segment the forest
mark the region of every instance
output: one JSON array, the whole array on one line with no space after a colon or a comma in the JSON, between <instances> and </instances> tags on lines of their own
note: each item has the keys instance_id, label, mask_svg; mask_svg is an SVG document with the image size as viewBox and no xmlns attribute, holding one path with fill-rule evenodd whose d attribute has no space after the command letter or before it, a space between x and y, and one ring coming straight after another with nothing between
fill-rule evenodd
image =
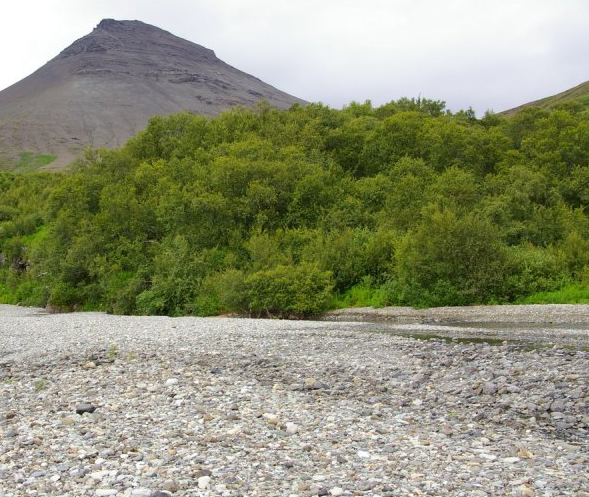
<instances>
[{"instance_id":1,"label":"forest","mask_svg":"<svg viewBox=\"0 0 589 497\"><path fill-rule=\"evenodd\" d=\"M549 110L530 107L508 117L487 113L480 119L471 110L451 113L442 101L405 98L379 106L353 102L339 111L317 103L278 111L266 104L230 110L212 119L187 113L151 119L146 128L118 150L89 150L64 173L0 173L0 302L72 310L98 310L116 314L205 315L237 313L255 316L301 317L334 308L359 305L407 305L416 307L539 302L589 302L589 117L578 104L564 104Z\"/></svg>"}]
</instances>

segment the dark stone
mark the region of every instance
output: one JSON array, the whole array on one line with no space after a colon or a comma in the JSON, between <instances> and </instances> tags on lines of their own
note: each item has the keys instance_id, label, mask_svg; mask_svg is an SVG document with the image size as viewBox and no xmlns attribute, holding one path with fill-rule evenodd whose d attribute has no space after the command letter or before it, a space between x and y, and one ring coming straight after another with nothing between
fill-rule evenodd
<instances>
[{"instance_id":1,"label":"dark stone","mask_svg":"<svg viewBox=\"0 0 589 497\"><path fill-rule=\"evenodd\" d=\"M85 413L93 413L96 409L96 408L93 404L89 403L79 403L78 405L77 403L75 410L77 414L82 415Z\"/></svg>"},{"instance_id":2,"label":"dark stone","mask_svg":"<svg viewBox=\"0 0 589 497\"><path fill-rule=\"evenodd\" d=\"M156 490L149 495L149 497L171 497L171 494L168 492L164 491Z\"/></svg>"}]
</instances>

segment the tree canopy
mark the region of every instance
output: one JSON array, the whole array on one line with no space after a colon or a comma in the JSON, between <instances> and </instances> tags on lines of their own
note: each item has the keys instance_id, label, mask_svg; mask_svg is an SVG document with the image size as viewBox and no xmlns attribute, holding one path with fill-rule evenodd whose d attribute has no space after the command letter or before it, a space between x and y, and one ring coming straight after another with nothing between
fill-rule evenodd
<instances>
[{"instance_id":1,"label":"tree canopy","mask_svg":"<svg viewBox=\"0 0 589 497\"><path fill-rule=\"evenodd\" d=\"M402 99L379 107L355 102L339 111L317 103L281 111L264 104L252 109L232 109L213 119L187 114L153 118L145 129L118 150L90 150L65 173L0 173L0 301L72 309L92 309L118 313L206 315L233 312L261 315L306 315L336 306L360 304L425 306L515 302L535 293L589 283L589 118L571 108L548 111L528 107L509 119L489 114L478 120L472 112L449 113L442 102L423 99Z\"/></svg>"}]
</instances>

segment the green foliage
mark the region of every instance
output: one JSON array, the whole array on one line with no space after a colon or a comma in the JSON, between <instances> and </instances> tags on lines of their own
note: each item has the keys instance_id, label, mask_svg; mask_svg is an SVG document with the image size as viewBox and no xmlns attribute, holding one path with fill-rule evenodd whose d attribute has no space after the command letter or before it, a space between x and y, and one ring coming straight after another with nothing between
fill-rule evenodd
<instances>
[{"instance_id":1,"label":"green foliage","mask_svg":"<svg viewBox=\"0 0 589 497\"><path fill-rule=\"evenodd\" d=\"M534 293L516 301L519 304L589 304L589 285L577 284L570 284L558 290Z\"/></svg>"},{"instance_id":2,"label":"green foliage","mask_svg":"<svg viewBox=\"0 0 589 497\"><path fill-rule=\"evenodd\" d=\"M93 309L125 314L208 315L223 313L293 316L309 315L330 307L399 304L426 306L518 301L543 292L561 292L559 298L578 299L566 288L586 285L589 273L589 116L573 104L552 110L526 109L509 119L489 113L479 121L471 110L451 114L440 101L405 98L376 108L370 102L352 103L340 112L318 103L280 111L262 103L253 109L234 109L212 119L186 114L153 118L145 129L119 150L88 150L66 174L0 173L0 301L69 309Z\"/></svg>"},{"instance_id":3,"label":"green foliage","mask_svg":"<svg viewBox=\"0 0 589 497\"><path fill-rule=\"evenodd\" d=\"M386 284L375 286L373 278L367 276L361 282L351 287L342 294L335 295L330 307L337 309L353 307L370 307L379 308L392 303L390 285Z\"/></svg>"},{"instance_id":4,"label":"green foliage","mask_svg":"<svg viewBox=\"0 0 589 497\"><path fill-rule=\"evenodd\" d=\"M281 265L269 270L258 271L248 276L245 280L245 291L247 298L248 311L252 314L266 316L278 314L300 316L317 313L326 309L332 297L332 289L333 285L330 273L319 269L311 264L302 264L298 266L287 266Z\"/></svg>"},{"instance_id":5,"label":"green foliage","mask_svg":"<svg viewBox=\"0 0 589 497\"><path fill-rule=\"evenodd\" d=\"M553 248L544 249L530 244L522 245L508 248L508 273L505 281L506 297L511 301L521 299L527 295L542 292L553 291L570 283L571 278L570 273L567 269L567 264L562 252Z\"/></svg>"},{"instance_id":6,"label":"green foliage","mask_svg":"<svg viewBox=\"0 0 589 497\"><path fill-rule=\"evenodd\" d=\"M401 288L398 298L401 303L414 303L427 306L452 305L464 305L482 302L499 296L504 276L505 255L498 232L490 222L470 212L459 217L453 210L440 210L432 206L415 230L407 233L400 242L395 255L396 261L396 275L400 282Z\"/></svg>"}]
</instances>

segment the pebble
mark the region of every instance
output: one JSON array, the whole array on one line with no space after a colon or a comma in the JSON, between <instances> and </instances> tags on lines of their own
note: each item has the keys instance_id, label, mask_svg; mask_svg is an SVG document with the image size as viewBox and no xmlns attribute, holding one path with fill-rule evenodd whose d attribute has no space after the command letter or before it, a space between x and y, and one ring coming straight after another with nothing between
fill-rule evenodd
<instances>
[{"instance_id":1,"label":"pebble","mask_svg":"<svg viewBox=\"0 0 589 497\"><path fill-rule=\"evenodd\" d=\"M97 489L94 494L98 497L107 497L117 495L118 491L115 489Z\"/></svg>"},{"instance_id":2,"label":"pebble","mask_svg":"<svg viewBox=\"0 0 589 497\"><path fill-rule=\"evenodd\" d=\"M95 412L96 408L93 404L85 402L76 405L75 410L76 414L82 415L86 413L91 413Z\"/></svg>"},{"instance_id":3,"label":"pebble","mask_svg":"<svg viewBox=\"0 0 589 497\"><path fill-rule=\"evenodd\" d=\"M530 349L517 344L489 344L435 340L424 341L380 332L383 327L365 323L111 316L96 313L48 314L23 308L0 306L0 475L3 497L29 495L145 497L332 496L396 497L425 495L452 497L507 495L514 497L589 496L587 469L589 353L582 349L555 347ZM76 416L72 411L85 403L95 408L94 413ZM118 353L115 361L105 361L114 343ZM46 379L43 392L34 391L39 378ZM96 367L80 367L92 361Z\"/></svg>"},{"instance_id":4,"label":"pebble","mask_svg":"<svg viewBox=\"0 0 589 497\"><path fill-rule=\"evenodd\" d=\"M285 426L285 429L286 433L292 435L298 432L299 430L299 426L296 424L291 422L287 422Z\"/></svg>"},{"instance_id":5,"label":"pebble","mask_svg":"<svg viewBox=\"0 0 589 497\"><path fill-rule=\"evenodd\" d=\"M210 476L203 476L199 478L198 479L198 488L200 489L204 489L208 488L209 484L210 484L211 478Z\"/></svg>"}]
</instances>

